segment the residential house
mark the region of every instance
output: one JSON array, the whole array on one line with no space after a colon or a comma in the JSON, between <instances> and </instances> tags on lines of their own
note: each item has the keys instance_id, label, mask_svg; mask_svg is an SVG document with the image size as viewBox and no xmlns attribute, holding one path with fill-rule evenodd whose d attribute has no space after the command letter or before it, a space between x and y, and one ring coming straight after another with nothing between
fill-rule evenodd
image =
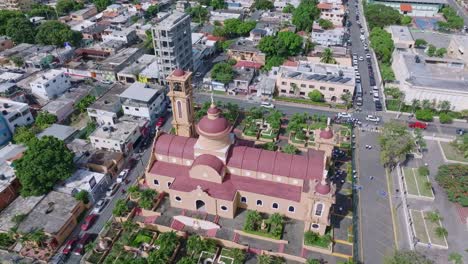
<instances>
[{"instance_id":1,"label":"residential house","mask_svg":"<svg viewBox=\"0 0 468 264\"><path fill-rule=\"evenodd\" d=\"M311 38L312 36L312 42L317 43L324 46L342 46L344 42L344 38L346 30L342 27L338 27L338 26L331 29L324 29L317 23L319 22L314 22L312 29Z\"/></svg>"},{"instance_id":2,"label":"residential house","mask_svg":"<svg viewBox=\"0 0 468 264\"><path fill-rule=\"evenodd\" d=\"M14 169L11 165L13 161L21 157L26 148L22 145L8 144L0 149L0 211L6 208L12 202L18 197L20 186L19 180L16 177Z\"/></svg>"},{"instance_id":3,"label":"residential house","mask_svg":"<svg viewBox=\"0 0 468 264\"><path fill-rule=\"evenodd\" d=\"M14 100L0 98L0 110L4 119L4 121L8 127L11 133L13 134L18 126L26 126L31 124L35 121L32 115L28 104L20 102L12 101Z\"/></svg>"},{"instance_id":4,"label":"residential house","mask_svg":"<svg viewBox=\"0 0 468 264\"><path fill-rule=\"evenodd\" d=\"M99 125L106 125L108 126L113 125L117 122L120 115L122 111L122 105L120 95L122 93L128 88L119 83L115 83L107 92L87 108L88 115L91 120Z\"/></svg>"},{"instance_id":5,"label":"residential house","mask_svg":"<svg viewBox=\"0 0 468 264\"><path fill-rule=\"evenodd\" d=\"M92 203L94 203L100 199L105 194L106 190L112 181L110 176L106 174L95 172L83 169L77 169L74 174L63 182L55 186L54 190L58 192L64 193L69 195L74 196L81 191L85 191L89 194L89 198Z\"/></svg>"},{"instance_id":6,"label":"residential house","mask_svg":"<svg viewBox=\"0 0 468 264\"><path fill-rule=\"evenodd\" d=\"M229 84L228 91L231 94L250 94L250 85L251 85L256 74L256 73L255 69L247 68L234 68L235 74L233 81Z\"/></svg>"},{"instance_id":7,"label":"residential house","mask_svg":"<svg viewBox=\"0 0 468 264\"><path fill-rule=\"evenodd\" d=\"M227 50L227 55L231 58L237 61L249 61L261 64L262 66L265 65L266 55L260 51L252 41L245 39L240 39L235 42L231 44Z\"/></svg>"},{"instance_id":8,"label":"residential house","mask_svg":"<svg viewBox=\"0 0 468 264\"><path fill-rule=\"evenodd\" d=\"M36 79L30 83L30 85L33 94L43 99L49 100L57 97L61 95L71 87L70 77L63 72L65 71L53 69L42 74Z\"/></svg>"},{"instance_id":9,"label":"residential house","mask_svg":"<svg viewBox=\"0 0 468 264\"><path fill-rule=\"evenodd\" d=\"M94 16L98 13L96 8L95 5L91 5L87 6L83 9L78 10L71 13L70 16L72 20L85 20Z\"/></svg>"},{"instance_id":10,"label":"residential house","mask_svg":"<svg viewBox=\"0 0 468 264\"><path fill-rule=\"evenodd\" d=\"M51 136L56 138L67 143L71 142L77 134L78 130L76 128L69 126L57 124L52 124L51 126L45 129L37 135L39 139L46 136Z\"/></svg>"},{"instance_id":11,"label":"residential house","mask_svg":"<svg viewBox=\"0 0 468 264\"><path fill-rule=\"evenodd\" d=\"M335 4L322 2L322 3L317 4L317 7L320 11L320 18L323 19L328 20L332 22L334 26L342 27L344 23L345 13L345 8L341 3L339 4Z\"/></svg>"},{"instance_id":12,"label":"residential house","mask_svg":"<svg viewBox=\"0 0 468 264\"><path fill-rule=\"evenodd\" d=\"M123 111L125 115L142 118L150 121L151 123L156 120L156 118L166 111L167 104L165 98L164 88L156 85L151 86L147 84L138 82L134 83L120 95Z\"/></svg>"},{"instance_id":13,"label":"residential house","mask_svg":"<svg viewBox=\"0 0 468 264\"><path fill-rule=\"evenodd\" d=\"M126 153L133 151L134 145L136 141L140 138L141 134L140 128L138 123L134 122L119 122L112 125L104 125L97 128L89 137L89 139L94 148L102 150Z\"/></svg>"},{"instance_id":14,"label":"residential house","mask_svg":"<svg viewBox=\"0 0 468 264\"><path fill-rule=\"evenodd\" d=\"M156 56L148 54L144 54L134 62L119 72L117 74L117 79L121 82L129 84L134 83L138 80L140 72L141 72L145 69L152 63L156 60Z\"/></svg>"}]
</instances>

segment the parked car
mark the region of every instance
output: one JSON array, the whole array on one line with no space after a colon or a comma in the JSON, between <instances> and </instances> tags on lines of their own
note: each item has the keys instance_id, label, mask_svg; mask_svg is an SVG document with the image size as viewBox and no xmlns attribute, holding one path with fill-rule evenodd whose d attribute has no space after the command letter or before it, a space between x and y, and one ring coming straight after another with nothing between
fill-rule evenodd
<instances>
[{"instance_id":1,"label":"parked car","mask_svg":"<svg viewBox=\"0 0 468 264\"><path fill-rule=\"evenodd\" d=\"M101 199L95 203L94 209L92 211L93 214L99 214L105 207L109 201L110 200L103 198L105 199Z\"/></svg>"},{"instance_id":2,"label":"parked car","mask_svg":"<svg viewBox=\"0 0 468 264\"><path fill-rule=\"evenodd\" d=\"M112 84L113 82L109 80L102 80L101 83L106 84Z\"/></svg>"},{"instance_id":3,"label":"parked car","mask_svg":"<svg viewBox=\"0 0 468 264\"><path fill-rule=\"evenodd\" d=\"M273 104L269 102L262 102L260 106L266 108L271 108L269 109L275 108L274 104Z\"/></svg>"},{"instance_id":4,"label":"parked car","mask_svg":"<svg viewBox=\"0 0 468 264\"><path fill-rule=\"evenodd\" d=\"M79 239L75 238L77 237L69 239L66 243L65 246L62 251L63 254L67 255L71 252L78 240Z\"/></svg>"},{"instance_id":5,"label":"parked car","mask_svg":"<svg viewBox=\"0 0 468 264\"><path fill-rule=\"evenodd\" d=\"M367 55L366 53L366 58L369 59L371 59L371 55L368 53Z\"/></svg>"},{"instance_id":6,"label":"parked car","mask_svg":"<svg viewBox=\"0 0 468 264\"><path fill-rule=\"evenodd\" d=\"M366 118L367 121L375 122L379 122L380 120L380 118L376 116L372 115L367 115Z\"/></svg>"},{"instance_id":7,"label":"parked car","mask_svg":"<svg viewBox=\"0 0 468 264\"><path fill-rule=\"evenodd\" d=\"M428 125L428 124L424 122L414 121L415 122L410 122L409 121L408 126L411 128L426 129Z\"/></svg>"},{"instance_id":8,"label":"parked car","mask_svg":"<svg viewBox=\"0 0 468 264\"><path fill-rule=\"evenodd\" d=\"M356 105L358 106L362 106L363 105L363 101L362 96L361 98L360 96L356 98Z\"/></svg>"},{"instance_id":9,"label":"parked car","mask_svg":"<svg viewBox=\"0 0 468 264\"><path fill-rule=\"evenodd\" d=\"M459 135L464 135L465 134L465 130L461 128L460 128L456 130L456 133Z\"/></svg>"},{"instance_id":10,"label":"parked car","mask_svg":"<svg viewBox=\"0 0 468 264\"><path fill-rule=\"evenodd\" d=\"M360 56L359 59L359 61L363 61L364 60L363 56Z\"/></svg>"},{"instance_id":11,"label":"parked car","mask_svg":"<svg viewBox=\"0 0 468 264\"><path fill-rule=\"evenodd\" d=\"M379 101L375 101L375 105L376 111L382 111L382 105L380 101L379 99Z\"/></svg>"},{"instance_id":12,"label":"parked car","mask_svg":"<svg viewBox=\"0 0 468 264\"><path fill-rule=\"evenodd\" d=\"M165 121L165 118L163 117L159 117L156 123L156 127L158 128L164 125Z\"/></svg>"},{"instance_id":13,"label":"parked car","mask_svg":"<svg viewBox=\"0 0 468 264\"><path fill-rule=\"evenodd\" d=\"M118 182L116 183L120 183L124 181L127 177L129 173L129 169L125 169L121 171L118 176L116 180Z\"/></svg>"},{"instance_id":14,"label":"parked car","mask_svg":"<svg viewBox=\"0 0 468 264\"><path fill-rule=\"evenodd\" d=\"M98 217L98 215L96 214L90 214L85 218L84 222L81 226L81 230L86 231L94 224Z\"/></svg>"},{"instance_id":15,"label":"parked car","mask_svg":"<svg viewBox=\"0 0 468 264\"><path fill-rule=\"evenodd\" d=\"M110 185L106 191L106 196L109 197L115 194L115 193L118 189L119 187L119 183L113 183L111 186Z\"/></svg>"},{"instance_id":16,"label":"parked car","mask_svg":"<svg viewBox=\"0 0 468 264\"><path fill-rule=\"evenodd\" d=\"M73 252L76 255L82 255L84 252L85 246L92 240L93 236L93 235L89 233L84 233L86 234L83 234L77 243L77 244Z\"/></svg>"}]
</instances>

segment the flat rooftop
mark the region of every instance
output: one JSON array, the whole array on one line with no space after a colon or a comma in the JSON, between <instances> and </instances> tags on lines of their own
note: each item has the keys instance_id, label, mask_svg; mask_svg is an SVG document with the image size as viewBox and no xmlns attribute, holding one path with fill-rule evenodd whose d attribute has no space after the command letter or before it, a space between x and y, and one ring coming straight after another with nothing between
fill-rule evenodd
<instances>
[{"instance_id":1,"label":"flat rooftop","mask_svg":"<svg viewBox=\"0 0 468 264\"><path fill-rule=\"evenodd\" d=\"M300 62L298 66L281 66L279 73L283 78L312 81L323 82L336 83L344 85L354 86L355 82L355 75L353 67L343 67L338 65L324 64L317 64L304 62Z\"/></svg>"},{"instance_id":2,"label":"flat rooftop","mask_svg":"<svg viewBox=\"0 0 468 264\"><path fill-rule=\"evenodd\" d=\"M389 30L391 31L392 35L403 41L412 41L414 40L412 35L408 27L404 26L400 26L392 25L393 26L389 26Z\"/></svg>"},{"instance_id":3,"label":"flat rooftop","mask_svg":"<svg viewBox=\"0 0 468 264\"><path fill-rule=\"evenodd\" d=\"M70 178L66 179L64 183L56 186L54 191L65 193L71 195L81 190L92 190L90 183L94 177L95 182L98 183L105 177L105 174L91 171L83 169L78 169Z\"/></svg>"},{"instance_id":4,"label":"flat rooftop","mask_svg":"<svg viewBox=\"0 0 468 264\"><path fill-rule=\"evenodd\" d=\"M52 69L48 71L39 76L38 78L34 80L34 83L39 84L44 84L60 75L64 74L64 71L60 70Z\"/></svg>"},{"instance_id":5,"label":"flat rooftop","mask_svg":"<svg viewBox=\"0 0 468 264\"><path fill-rule=\"evenodd\" d=\"M121 98L129 99L138 101L143 102L151 102L154 97L162 90L162 87L160 88L156 86L154 88L144 83L139 82L135 82L121 94L120 95Z\"/></svg>"},{"instance_id":6,"label":"flat rooftop","mask_svg":"<svg viewBox=\"0 0 468 264\"><path fill-rule=\"evenodd\" d=\"M38 139L47 136L51 136L55 137L60 140L64 141L74 135L77 131L74 127L57 124L53 124L37 135Z\"/></svg>"},{"instance_id":7,"label":"flat rooftop","mask_svg":"<svg viewBox=\"0 0 468 264\"><path fill-rule=\"evenodd\" d=\"M43 228L45 233L52 234L56 234L70 218L72 216L72 212L79 203L75 198L70 195L54 191L51 191L41 200L20 224L18 228L19 231L27 233L36 229Z\"/></svg>"},{"instance_id":8,"label":"flat rooftop","mask_svg":"<svg viewBox=\"0 0 468 264\"><path fill-rule=\"evenodd\" d=\"M177 25L178 23L182 21L190 15L187 14L182 12L176 11L172 11L172 14L171 14L165 18L160 22L156 25L156 29L170 29Z\"/></svg>"},{"instance_id":9,"label":"flat rooftop","mask_svg":"<svg viewBox=\"0 0 468 264\"><path fill-rule=\"evenodd\" d=\"M130 65L126 67L121 71L117 74L124 75L137 75L149 65L156 60L156 55L144 54L134 62Z\"/></svg>"},{"instance_id":10,"label":"flat rooftop","mask_svg":"<svg viewBox=\"0 0 468 264\"><path fill-rule=\"evenodd\" d=\"M1 164L0 162L0 176L1 174L0 181L0 192L2 192L11 185L11 184L16 178L14 169L8 164L6 162L2 162Z\"/></svg>"},{"instance_id":11,"label":"flat rooftop","mask_svg":"<svg viewBox=\"0 0 468 264\"><path fill-rule=\"evenodd\" d=\"M90 136L90 137L94 137L104 139L108 139L125 142L126 139L130 137L133 132L134 131L139 128L139 127L138 123L122 121L117 123L112 126L102 126L97 128Z\"/></svg>"},{"instance_id":12,"label":"flat rooftop","mask_svg":"<svg viewBox=\"0 0 468 264\"><path fill-rule=\"evenodd\" d=\"M116 108L116 105L121 105L121 103L120 94L126 90L125 86L119 83L115 83L104 95L95 101L92 105L87 108L91 109L95 109L98 110L114 112Z\"/></svg>"},{"instance_id":13,"label":"flat rooftop","mask_svg":"<svg viewBox=\"0 0 468 264\"><path fill-rule=\"evenodd\" d=\"M438 89L462 91L463 92L468 92L468 72L462 68L438 65L434 63L429 63L422 57L420 63L416 63L415 54L402 54L404 62L410 73L410 77L406 81L416 86L429 87ZM431 57L430 62L435 62ZM447 60L450 61L455 61L451 60Z\"/></svg>"},{"instance_id":14,"label":"flat rooftop","mask_svg":"<svg viewBox=\"0 0 468 264\"><path fill-rule=\"evenodd\" d=\"M119 52L109 57L100 63L100 64L105 66L108 65L114 65L112 66L120 65L124 63L134 54L140 50L137 48L126 48L119 51Z\"/></svg>"},{"instance_id":15,"label":"flat rooftop","mask_svg":"<svg viewBox=\"0 0 468 264\"><path fill-rule=\"evenodd\" d=\"M261 53L261 51L257 48L255 43L252 41L245 39L239 39L230 45L228 49L231 50L237 51L252 52L256 52Z\"/></svg>"},{"instance_id":16,"label":"flat rooftop","mask_svg":"<svg viewBox=\"0 0 468 264\"><path fill-rule=\"evenodd\" d=\"M7 232L16 225L12 220L14 216L23 214L27 214L31 212L36 205L42 200L44 196L32 196L24 198L25 197L18 196L11 204L0 213L0 231Z\"/></svg>"}]
</instances>

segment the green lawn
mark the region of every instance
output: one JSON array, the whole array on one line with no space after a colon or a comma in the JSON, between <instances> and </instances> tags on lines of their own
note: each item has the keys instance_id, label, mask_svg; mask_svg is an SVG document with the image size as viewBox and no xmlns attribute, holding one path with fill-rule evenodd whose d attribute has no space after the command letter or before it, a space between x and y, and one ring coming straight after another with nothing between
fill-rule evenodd
<instances>
[{"instance_id":1,"label":"green lawn","mask_svg":"<svg viewBox=\"0 0 468 264\"><path fill-rule=\"evenodd\" d=\"M468 162L468 159L464 157L462 153L458 152L459 151L447 142L440 142L441 145L445 155L448 160L459 161L464 162Z\"/></svg>"},{"instance_id":2,"label":"green lawn","mask_svg":"<svg viewBox=\"0 0 468 264\"><path fill-rule=\"evenodd\" d=\"M428 220L426 220L426 224L428 233L432 244L435 244L443 246L447 246L447 245L444 238L443 237L441 238L437 237L435 232L436 228L441 226L439 223L439 222L434 223ZM424 212L424 217L428 216L427 215L427 212Z\"/></svg>"},{"instance_id":3,"label":"green lawn","mask_svg":"<svg viewBox=\"0 0 468 264\"><path fill-rule=\"evenodd\" d=\"M413 227L416 237L421 241L419 242L426 243L426 245L429 241L429 239L427 235L426 229L424 225L424 220L423 215L421 211L415 210L410 209L411 214L413 219Z\"/></svg>"},{"instance_id":4,"label":"green lawn","mask_svg":"<svg viewBox=\"0 0 468 264\"><path fill-rule=\"evenodd\" d=\"M426 183L430 181L428 177L429 176L421 176L418 171L418 169L413 169L414 175L416 179L419 189L420 195L423 196L430 197L434 197L433 195L432 188L428 187Z\"/></svg>"},{"instance_id":5,"label":"green lawn","mask_svg":"<svg viewBox=\"0 0 468 264\"><path fill-rule=\"evenodd\" d=\"M412 173L412 168L407 168L406 166L403 170L405 175L405 180L408 192L410 194L418 196L419 194L419 193L414 176L413 171Z\"/></svg>"}]
</instances>

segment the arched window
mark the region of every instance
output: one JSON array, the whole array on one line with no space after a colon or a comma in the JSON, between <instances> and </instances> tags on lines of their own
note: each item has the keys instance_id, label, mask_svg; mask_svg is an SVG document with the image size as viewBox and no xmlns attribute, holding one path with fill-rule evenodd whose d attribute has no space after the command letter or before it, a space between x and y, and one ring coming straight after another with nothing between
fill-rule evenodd
<instances>
[{"instance_id":1,"label":"arched window","mask_svg":"<svg viewBox=\"0 0 468 264\"><path fill-rule=\"evenodd\" d=\"M278 203L274 202L272 205L273 210L274 209L278 209L279 207Z\"/></svg>"},{"instance_id":2,"label":"arched window","mask_svg":"<svg viewBox=\"0 0 468 264\"><path fill-rule=\"evenodd\" d=\"M178 118L182 118L182 106L180 101L177 101L177 108L178 114Z\"/></svg>"},{"instance_id":3,"label":"arched window","mask_svg":"<svg viewBox=\"0 0 468 264\"><path fill-rule=\"evenodd\" d=\"M316 205L315 214L317 216L321 216L323 212L323 205L324 204L320 203Z\"/></svg>"},{"instance_id":4,"label":"arched window","mask_svg":"<svg viewBox=\"0 0 468 264\"><path fill-rule=\"evenodd\" d=\"M262 200L257 200L256 203L257 206L262 206L263 204Z\"/></svg>"}]
</instances>

